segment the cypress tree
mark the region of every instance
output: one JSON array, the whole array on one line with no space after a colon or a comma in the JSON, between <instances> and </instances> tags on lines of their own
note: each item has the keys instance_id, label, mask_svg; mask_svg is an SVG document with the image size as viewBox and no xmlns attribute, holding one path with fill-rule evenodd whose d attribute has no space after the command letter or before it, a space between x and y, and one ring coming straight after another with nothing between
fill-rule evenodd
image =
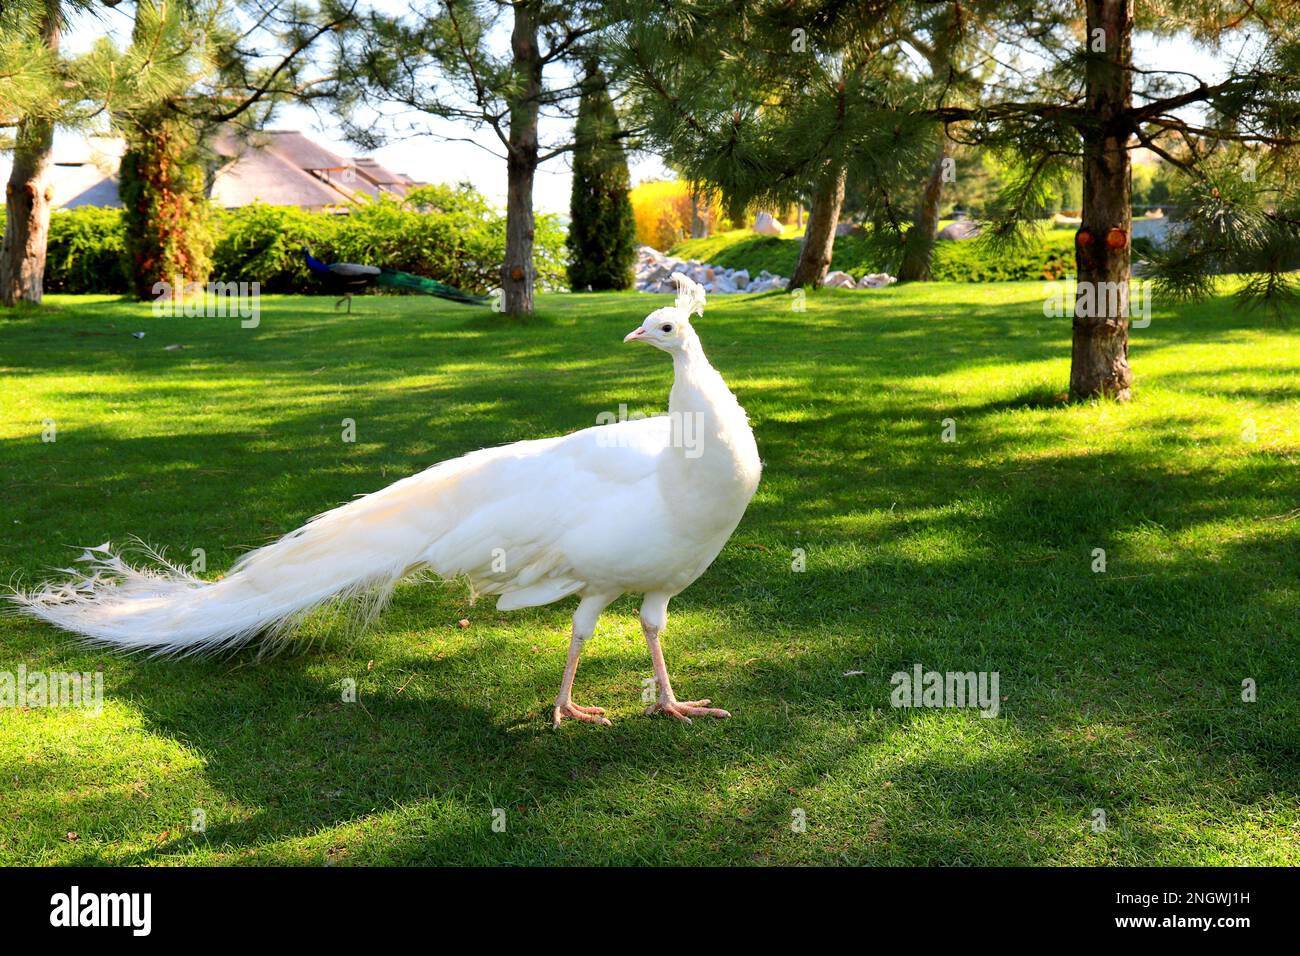
<instances>
[{"instance_id":1,"label":"cypress tree","mask_svg":"<svg viewBox=\"0 0 1300 956\"><path fill-rule=\"evenodd\" d=\"M626 155L618 136L618 121L605 77L594 62L588 62L586 69L575 132L571 218L567 242L570 255L568 272L571 288L575 291L623 290L632 287L635 255L635 220L629 194L630 183Z\"/></svg>"},{"instance_id":2,"label":"cypress tree","mask_svg":"<svg viewBox=\"0 0 1300 956\"><path fill-rule=\"evenodd\" d=\"M125 244L134 294L141 299L153 298L154 283L205 282L209 272L212 241L209 231L203 172L197 158L198 127L178 108L190 82L204 71L202 20L180 5L170 5L160 0L137 0L132 40L133 49L154 51L173 60L179 66L175 86L155 102L118 116L127 146L119 168L119 193L124 209Z\"/></svg>"},{"instance_id":3,"label":"cypress tree","mask_svg":"<svg viewBox=\"0 0 1300 956\"><path fill-rule=\"evenodd\" d=\"M257 128L267 122L277 105L289 99L321 96L308 52L321 38L353 22L352 7L283 0L224 0L218 3L173 2L169 0L137 0L130 55L140 62L144 75L158 73L148 96L141 92L130 107L116 110L114 119L128 146L121 164L119 193L125 207L124 222L134 293L141 298L152 298L155 283L205 282L211 269L212 241L206 179L213 157L207 146L212 134L226 123L233 132Z\"/></svg>"},{"instance_id":4,"label":"cypress tree","mask_svg":"<svg viewBox=\"0 0 1300 956\"><path fill-rule=\"evenodd\" d=\"M170 115L165 107L140 116L127 130L127 149L121 161L119 191L124 208L125 243L135 296L142 299L152 298L154 283L205 282L210 272L213 241L208 225L208 203L205 195L203 168L198 158L195 126L185 117Z\"/></svg>"}]
</instances>

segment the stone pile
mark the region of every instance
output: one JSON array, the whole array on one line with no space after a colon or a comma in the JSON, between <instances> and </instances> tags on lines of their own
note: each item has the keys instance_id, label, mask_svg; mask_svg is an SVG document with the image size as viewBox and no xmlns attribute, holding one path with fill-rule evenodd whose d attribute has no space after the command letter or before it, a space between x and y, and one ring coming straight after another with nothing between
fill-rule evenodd
<instances>
[{"instance_id":1,"label":"stone pile","mask_svg":"<svg viewBox=\"0 0 1300 956\"><path fill-rule=\"evenodd\" d=\"M669 276L679 271L702 285L707 293L714 294L753 293L770 291L775 288L785 289L789 280L764 270L752 278L747 270L713 266L694 260L684 260L668 256L648 246L640 246L638 252L635 273L635 287L638 291L657 293L676 293L676 288Z\"/></svg>"},{"instance_id":2,"label":"stone pile","mask_svg":"<svg viewBox=\"0 0 1300 956\"><path fill-rule=\"evenodd\" d=\"M638 291L654 293L673 293L677 291L670 277L674 273L681 272L702 285L708 294L758 293L788 288L789 279L764 270L752 277L747 270L714 266L694 260L684 260L666 255L648 246L640 246L638 250L635 271L635 287ZM830 271L822 282L824 287L853 289L879 288L895 283L895 277L882 273L864 275L860 281L841 271Z\"/></svg>"},{"instance_id":3,"label":"stone pile","mask_svg":"<svg viewBox=\"0 0 1300 956\"><path fill-rule=\"evenodd\" d=\"M837 270L828 272L822 283L822 287L852 289L864 289L885 287L896 282L896 278L885 273L868 274L863 276L861 280L855 280L851 275Z\"/></svg>"}]
</instances>

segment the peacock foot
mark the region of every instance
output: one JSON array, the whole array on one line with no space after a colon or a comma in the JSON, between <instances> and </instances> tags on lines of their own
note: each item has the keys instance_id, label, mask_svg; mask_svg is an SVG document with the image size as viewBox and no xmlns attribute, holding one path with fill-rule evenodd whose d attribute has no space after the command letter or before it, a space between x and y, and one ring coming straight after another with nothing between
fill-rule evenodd
<instances>
[{"instance_id":1,"label":"peacock foot","mask_svg":"<svg viewBox=\"0 0 1300 956\"><path fill-rule=\"evenodd\" d=\"M603 708L582 706L576 704L571 701L555 705L553 713L553 729L559 729L562 720L566 717L585 722L600 724L611 727L611 722L603 716L605 712Z\"/></svg>"},{"instance_id":2,"label":"peacock foot","mask_svg":"<svg viewBox=\"0 0 1300 956\"><path fill-rule=\"evenodd\" d=\"M660 700L646 709L645 714L650 715L657 713L668 714L688 724L692 722L691 717L699 717L730 718L730 713L724 710L707 706L712 702L709 698L704 700L681 702L674 700Z\"/></svg>"}]
</instances>

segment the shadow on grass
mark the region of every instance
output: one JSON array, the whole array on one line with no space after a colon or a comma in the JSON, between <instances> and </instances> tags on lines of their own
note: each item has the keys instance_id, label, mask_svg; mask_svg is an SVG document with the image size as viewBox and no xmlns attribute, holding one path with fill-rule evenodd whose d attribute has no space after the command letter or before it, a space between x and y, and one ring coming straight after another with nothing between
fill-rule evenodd
<instances>
[{"instance_id":1,"label":"shadow on grass","mask_svg":"<svg viewBox=\"0 0 1300 956\"><path fill-rule=\"evenodd\" d=\"M1152 455L1149 447L1190 448L1198 441L1194 416L1128 422L1134 450L1062 450L1061 406L1050 389L1031 387L994 400L949 398L913 380L1004 361L1059 359L1063 335L987 309L953 319L946 348L926 350L925 308L893 307L869 324L830 296L813 333L784 313L754 321L739 301L709 313L715 362L749 380L741 399L761 411L757 432L768 474L736 537L702 579L675 601L667 653L682 686L706 692L738 715L730 724L683 726L623 715L611 729L546 726L571 602L514 617L547 634L550 651L532 656L524 638L414 652L400 619L457 620L460 599L446 592L401 588L392 613L358 646L257 664L104 660L119 673L110 693L141 713L147 729L201 753L203 781L246 815L210 825L205 841L232 854L275 860L277 841L305 839L327 827L429 809L437 824L352 836L353 856L388 862L690 862L703 844L722 862L1045 863L1075 851L1091 861L1150 860L1169 843L1153 812L1295 804L1300 666L1286 627L1300 591L1300 520L1261 528L1256 519L1294 510L1300 483L1286 455L1247 454L1217 462ZM203 545L213 571L322 510L444 459L490 444L574 430L622 401L662 409L671 372L661 356L619 345L630 311L625 300L578 297L536 329L434 310L432 323L381 314L349 322L275 302L258 337L197 326L181 361L122 342L21 323L10 334L19 376L77 368L132 387L106 398L99 380L69 387L67 399L174 416L134 431L93 416L63 423L59 442L6 441L3 499L27 532L4 542L5 572L67 563L66 547L135 533L182 554ZM894 711L889 677L919 662L928 669L999 671L1007 698L1000 720ZM598 634L578 685L618 686L634 700L644 652L601 652ZM790 811L801 804L847 814L814 842L791 844ZM194 848L188 836L143 852L87 853L82 862L169 862ZM234 403L246 430L177 414L189 404ZM1099 805L1122 824L1110 845L1084 844L1087 815ZM109 789L75 798L67 815L109 815L121 795ZM421 690L364 684L367 659L415 678ZM505 838L487 834L492 806L531 807ZM22 637L53 662L88 651L49 651L55 633L31 628ZM1161 342L1233 336L1232 329L1169 328ZM941 445L938 422L949 408L961 418L961 443ZM342 677L362 679L361 707L338 703ZM1253 710L1239 706L1243 676L1267 690ZM596 818L598 825L571 827L540 819L556 811ZM258 384L237 396L206 380L217 374ZM359 443L341 445L337 427L343 414L359 422ZM1178 391L1208 381L1192 374L1160 378ZM1035 416L1029 428L1000 427L1008 413ZM794 547L807 550L807 573L789 571ZM1091 572L1094 547L1108 550L1108 572ZM1240 520L1238 533L1200 533Z\"/></svg>"}]
</instances>

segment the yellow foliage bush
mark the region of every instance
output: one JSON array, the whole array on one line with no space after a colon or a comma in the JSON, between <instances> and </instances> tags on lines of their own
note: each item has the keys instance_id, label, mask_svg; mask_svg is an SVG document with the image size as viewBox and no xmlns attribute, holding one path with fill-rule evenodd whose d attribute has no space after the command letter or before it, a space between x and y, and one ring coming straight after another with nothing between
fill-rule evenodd
<instances>
[{"instance_id":1,"label":"yellow foliage bush","mask_svg":"<svg viewBox=\"0 0 1300 956\"><path fill-rule=\"evenodd\" d=\"M630 193L636 224L636 242L662 251L689 237L692 217L690 185L682 180L644 182L632 189ZM730 228L730 222L724 217L719 196L706 190L700 197L700 212L704 222L706 235Z\"/></svg>"}]
</instances>

